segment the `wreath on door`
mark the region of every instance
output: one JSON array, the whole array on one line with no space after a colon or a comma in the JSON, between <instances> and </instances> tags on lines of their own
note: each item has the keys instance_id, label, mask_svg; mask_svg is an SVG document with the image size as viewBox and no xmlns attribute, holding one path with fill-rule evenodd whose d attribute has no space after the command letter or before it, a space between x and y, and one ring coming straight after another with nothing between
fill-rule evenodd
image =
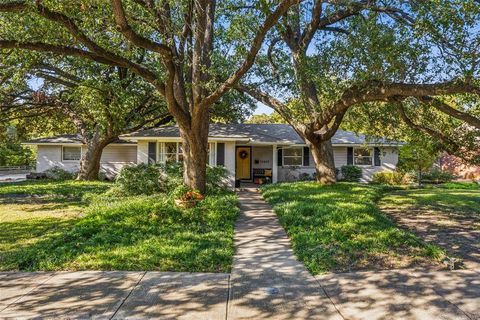
<instances>
[{"instance_id":1,"label":"wreath on door","mask_svg":"<svg viewBox=\"0 0 480 320\"><path fill-rule=\"evenodd\" d=\"M239 157L242 159L246 159L248 156L248 152L243 150L241 152L240 150Z\"/></svg>"}]
</instances>

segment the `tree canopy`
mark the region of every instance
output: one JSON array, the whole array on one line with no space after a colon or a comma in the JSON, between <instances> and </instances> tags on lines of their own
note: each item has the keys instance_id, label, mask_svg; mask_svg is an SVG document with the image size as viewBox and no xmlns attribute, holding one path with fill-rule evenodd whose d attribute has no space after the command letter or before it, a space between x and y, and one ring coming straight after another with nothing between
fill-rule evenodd
<instances>
[{"instance_id":1,"label":"tree canopy","mask_svg":"<svg viewBox=\"0 0 480 320\"><path fill-rule=\"evenodd\" d=\"M439 140L452 151L464 152L464 148L472 147L473 157L478 157L479 116L478 118L480 27L480 4L474 0L458 1L333 1L311 0L291 8L277 25L267 53L258 58L258 63L236 88L271 107L290 123L312 148L317 167L317 178L326 183L334 181L333 155L329 141L347 117L352 121L356 119L365 121L361 126L375 126L373 119L382 118L395 125L403 121L412 130L416 130L432 136ZM462 136L462 140L448 138L451 131ZM443 131L447 122L450 127L449 131Z\"/></svg>"},{"instance_id":2,"label":"tree canopy","mask_svg":"<svg viewBox=\"0 0 480 320\"><path fill-rule=\"evenodd\" d=\"M7 1L0 4L0 49L7 54L16 54L20 49L30 52L47 52L60 57L77 57L111 67L126 69L144 80L162 96L168 110L179 126L183 145L185 170L184 174L185 184L204 192L207 155L207 141L211 110L251 67L257 54L261 49L268 32L291 6L297 4L300 0L264 1L190 1L112 0L109 5L93 0L83 1Z\"/></svg>"}]
</instances>

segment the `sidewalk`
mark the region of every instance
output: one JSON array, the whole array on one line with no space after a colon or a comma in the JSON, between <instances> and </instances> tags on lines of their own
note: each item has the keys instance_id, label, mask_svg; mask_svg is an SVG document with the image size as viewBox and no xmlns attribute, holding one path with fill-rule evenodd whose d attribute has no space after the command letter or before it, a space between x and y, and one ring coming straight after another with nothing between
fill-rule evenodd
<instances>
[{"instance_id":1,"label":"sidewalk","mask_svg":"<svg viewBox=\"0 0 480 320\"><path fill-rule=\"evenodd\" d=\"M225 319L229 274L174 273L166 272L114 272L86 271L84 272L31 273L0 273L0 319L10 318L27 318L122 319L129 318L144 319Z\"/></svg>"}]
</instances>

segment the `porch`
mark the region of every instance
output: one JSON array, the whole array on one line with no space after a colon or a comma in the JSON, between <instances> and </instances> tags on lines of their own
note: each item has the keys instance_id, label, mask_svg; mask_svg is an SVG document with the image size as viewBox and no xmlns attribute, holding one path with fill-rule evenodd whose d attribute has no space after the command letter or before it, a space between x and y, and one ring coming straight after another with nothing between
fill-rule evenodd
<instances>
[{"instance_id":1,"label":"porch","mask_svg":"<svg viewBox=\"0 0 480 320\"><path fill-rule=\"evenodd\" d=\"M277 145L266 145L262 146L254 145L235 145L235 187L238 188L246 186L252 187L267 183L276 183L278 180L278 156Z\"/></svg>"}]
</instances>

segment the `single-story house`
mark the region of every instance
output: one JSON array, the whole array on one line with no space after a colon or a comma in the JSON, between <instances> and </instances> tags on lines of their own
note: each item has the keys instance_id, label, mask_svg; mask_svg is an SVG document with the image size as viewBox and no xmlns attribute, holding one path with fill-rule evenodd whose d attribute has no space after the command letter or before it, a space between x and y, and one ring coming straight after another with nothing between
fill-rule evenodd
<instances>
[{"instance_id":1,"label":"single-story house","mask_svg":"<svg viewBox=\"0 0 480 320\"><path fill-rule=\"evenodd\" d=\"M80 160L81 156L85 149L85 145L81 142L81 138L77 135L64 135L52 137L35 139L25 142L26 145L37 145L36 172L43 172L55 166L70 172L74 172L79 170ZM113 176L117 174L123 166L137 163L137 147L134 141L118 140L104 148L101 159L101 171L107 174L107 176Z\"/></svg>"},{"instance_id":2,"label":"single-story house","mask_svg":"<svg viewBox=\"0 0 480 320\"><path fill-rule=\"evenodd\" d=\"M315 171L313 158L303 139L288 124L211 124L209 134L209 165L214 166L224 166L230 174L229 179L233 187L235 180L247 182L259 182L269 179L273 182L298 180L300 177L313 176ZM123 135L121 140L106 147L101 160L101 169L108 174L117 173L123 165L138 163L151 163L182 160L182 149L178 126L164 126ZM363 170L362 181L370 181L375 172L395 169L398 161L398 142L381 139L369 140L366 136L339 130L332 139L336 168L349 164L360 166ZM38 146L37 171L41 172L56 165L70 171L78 170L79 160L84 147L76 136L60 136L56 137L37 139L26 143Z\"/></svg>"}]
</instances>

